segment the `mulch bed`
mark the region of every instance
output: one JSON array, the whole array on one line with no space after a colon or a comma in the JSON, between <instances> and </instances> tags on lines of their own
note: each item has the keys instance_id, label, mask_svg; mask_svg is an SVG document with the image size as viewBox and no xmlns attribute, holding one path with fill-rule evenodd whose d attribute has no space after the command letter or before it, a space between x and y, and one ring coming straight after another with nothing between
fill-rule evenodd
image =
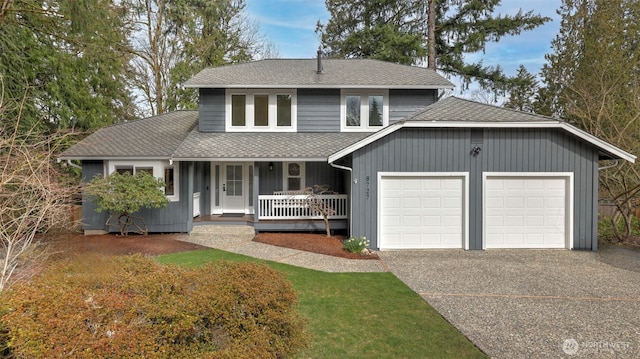
<instances>
[{"instance_id":1,"label":"mulch bed","mask_svg":"<svg viewBox=\"0 0 640 359\"><path fill-rule=\"evenodd\" d=\"M365 255L356 253L351 253L343 249L342 241L346 238L343 236L337 236L327 237L323 234L303 233L260 233L254 239L254 241L268 244L322 254L351 259L380 259L377 255L373 253L369 255Z\"/></svg>"},{"instance_id":2,"label":"mulch bed","mask_svg":"<svg viewBox=\"0 0 640 359\"><path fill-rule=\"evenodd\" d=\"M54 240L50 242L54 256L58 257L67 255L71 253L98 253L110 255L128 255L132 254L157 255L187 251L207 249L206 247L195 244L176 240L180 236L185 236L185 234L157 234L141 235L133 234L126 236L121 236L113 234L95 235L90 235L86 236L81 233L65 233L55 236Z\"/></svg>"},{"instance_id":3,"label":"mulch bed","mask_svg":"<svg viewBox=\"0 0 640 359\"><path fill-rule=\"evenodd\" d=\"M55 257L61 258L73 253L100 253L110 255L128 255L132 254L157 255L179 252L207 249L203 246L178 240L182 236L187 236L187 234L159 234L119 236L115 234L93 235L86 236L81 233L69 232L53 235L54 239L50 242L52 251ZM292 233L261 233L255 237L253 241L284 247L333 256L352 259L379 259L376 254L366 255L347 252L343 248L342 241L346 237L338 236L327 237L323 234L303 233Z\"/></svg>"}]
</instances>

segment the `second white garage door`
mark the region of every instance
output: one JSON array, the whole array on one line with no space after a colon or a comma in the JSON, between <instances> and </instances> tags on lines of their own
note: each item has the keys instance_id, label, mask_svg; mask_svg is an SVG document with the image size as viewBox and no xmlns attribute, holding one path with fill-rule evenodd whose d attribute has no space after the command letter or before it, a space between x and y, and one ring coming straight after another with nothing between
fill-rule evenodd
<instances>
[{"instance_id":1,"label":"second white garage door","mask_svg":"<svg viewBox=\"0 0 640 359\"><path fill-rule=\"evenodd\" d=\"M570 201L570 176L562 174L555 175L535 174L527 176L518 175L508 176L498 174L485 176L484 211L484 222L485 230L484 234L485 248L569 248L567 239L570 233L569 219L571 210Z\"/></svg>"},{"instance_id":2,"label":"second white garage door","mask_svg":"<svg viewBox=\"0 0 640 359\"><path fill-rule=\"evenodd\" d=\"M417 249L440 248L463 248L465 240L465 198L466 174L442 175L405 175L388 173L380 175L378 184L380 197L379 210L379 249Z\"/></svg>"}]
</instances>

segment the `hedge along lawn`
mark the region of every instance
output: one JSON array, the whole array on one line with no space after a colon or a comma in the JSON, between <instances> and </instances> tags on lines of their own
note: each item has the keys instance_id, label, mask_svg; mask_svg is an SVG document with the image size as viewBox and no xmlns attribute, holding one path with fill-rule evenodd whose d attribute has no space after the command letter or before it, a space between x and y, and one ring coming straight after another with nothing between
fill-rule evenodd
<instances>
[{"instance_id":1,"label":"hedge along lawn","mask_svg":"<svg viewBox=\"0 0 640 359\"><path fill-rule=\"evenodd\" d=\"M158 257L159 262L196 266L215 260L250 261L264 263L285 273L298 293L301 314L308 319L307 329L313 334L312 346L300 356L307 358L487 358L469 340L443 318L420 297L391 273L327 273L274 262L266 261L214 249L170 254Z\"/></svg>"}]
</instances>

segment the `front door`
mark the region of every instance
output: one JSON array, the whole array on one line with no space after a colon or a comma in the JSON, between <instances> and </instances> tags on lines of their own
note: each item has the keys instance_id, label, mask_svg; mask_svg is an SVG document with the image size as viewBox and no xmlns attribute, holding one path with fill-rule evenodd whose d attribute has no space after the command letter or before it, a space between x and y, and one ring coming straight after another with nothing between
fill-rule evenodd
<instances>
[{"instance_id":1,"label":"front door","mask_svg":"<svg viewBox=\"0 0 640 359\"><path fill-rule=\"evenodd\" d=\"M241 164L224 164L225 173L223 176L222 192L223 204L223 212L228 213L245 213L245 197L243 181L243 170L244 166Z\"/></svg>"}]
</instances>

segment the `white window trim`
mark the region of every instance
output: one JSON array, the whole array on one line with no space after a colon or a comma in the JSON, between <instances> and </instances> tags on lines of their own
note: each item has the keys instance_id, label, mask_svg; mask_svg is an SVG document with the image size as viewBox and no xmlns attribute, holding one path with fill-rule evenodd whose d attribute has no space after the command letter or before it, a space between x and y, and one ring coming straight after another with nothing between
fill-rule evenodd
<instances>
[{"instance_id":1,"label":"white window trim","mask_svg":"<svg viewBox=\"0 0 640 359\"><path fill-rule=\"evenodd\" d=\"M301 161L291 161L287 162L283 162L283 190L288 191L288 178L292 177L299 177L297 176L289 176L288 171L288 165L292 163L297 163L300 167L300 191L307 187L306 186L305 179L306 175L305 168L305 162Z\"/></svg>"},{"instance_id":2,"label":"white window trim","mask_svg":"<svg viewBox=\"0 0 640 359\"><path fill-rule=\"evenodd\" d=\"M153 168L153 176L164 181L164 172L165 168L174 168L174 195L166 195L167 199L171 202L176 202L180 200L179 193L180 188L179 185L180 178L179 173L179 162L174 162L171 164L167 161L107 161L106 168L106 174L109 175L115 172L116 168L125 167L133 167L135 175L135 168Z\"/></svg>"},{"instance_id":3,"label":"white window trim","mask_svg":"<svg viewBox=\"0 0 640 359\"><path fill-rule=\"evenodd\" d=\"M225 127L227 132L297 132L297 91L294 89L227 89L225 96ZM254 95L269 95L269 122L268 126L255 126L254 119ZM277 126L277 95L291 95L291 126ZM231 99L232 95L246 95L245 120L245 126L232 126L231 118L232 114L232 106Z\"/></svg>"},{"instance_id":4,"label":"white window trim","mask_svg":"<svg viewBox=\"0 0 640 359\"><path fill-rule=\"evenodd\" d=\"M373 89L369 90L351 89L341 89L340 117L341 125L341 132L375 132L389 125L389 91L384 89ZM360 126L347 126L346 119L346 97L354 95L361 97L361 121ZM369 126L369 96L377 96L383 96L383 122L382 126Z\"/></svg>"}]
</instances>

